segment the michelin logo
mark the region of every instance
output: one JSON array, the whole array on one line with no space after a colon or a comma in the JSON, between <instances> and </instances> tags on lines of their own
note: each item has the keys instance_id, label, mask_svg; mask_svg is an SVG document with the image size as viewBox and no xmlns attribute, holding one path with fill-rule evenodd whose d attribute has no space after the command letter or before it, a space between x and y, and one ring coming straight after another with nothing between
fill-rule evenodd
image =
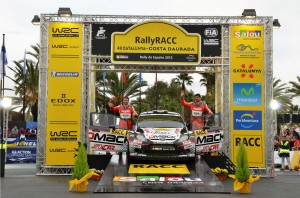
<instances>
[{"instance_id":1,"label":"michelin logo","mask_svg":"<svg viewBox=\"0 0 300 198\"><path fill-rule=\"evenodd\" d=\"M51 71L51 77L78 77L79 75L79 73L77 72L61 72Z\"/></svg>"},{"instance_id":2,"label":"michelin logo","mask_svg":"<svg viewBox=\"0 0 300 198\"><path fill-rule=\"evenodd\" d=\"M107 37L105 35L105 31L106 31L103 27L99 27L99 31L98 29L96 36L94 37L97 39L106 39Z\"/></svg>"}]
</instances>

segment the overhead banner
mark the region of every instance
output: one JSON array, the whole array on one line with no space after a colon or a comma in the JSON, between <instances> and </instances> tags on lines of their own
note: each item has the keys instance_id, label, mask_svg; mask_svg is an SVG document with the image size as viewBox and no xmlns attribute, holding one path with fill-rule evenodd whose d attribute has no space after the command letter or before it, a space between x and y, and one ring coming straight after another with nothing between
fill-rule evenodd
<instances>
[{"instance_id":1,"label":"overhead banner","mask_svg":"<svg viewBox=\"0 0 300 198\"><path fill-rule=\"evenodd\" d=\"M264 139L265 135L264 116L264 110L265 106L264 97L265 86L264 57L264 26L230 26L230 73L231 79L230 83L231 97L231 127L231 151L232 161L236 164L236 156L238 148L238 143L243 142L246 146L248 155L249 167L265 167L265 146Z\"/></svg>"},{"instance_id":2,"label":"overhead banner","mask_svg":"<svg viewBox=\"0 0 300 198\"><path fill-rule=\"evenodd\" d=\"M82 24L68 23L49 23L48 48L48 89L46 139L46 165L74 165L74 159L75 149L78 148L78 141L80 141L81 97L81 92L82 50Z\"/></svg>"},{"instance_id":3,"label":"overhead banner","mask_svg":"<svg viewBox=\"0 0 300 198\"><path fill-rule=\"evenodd\" d=\"M201 42L200 40L201 45L200 50L201 57L208 57L221 56L221 25L209 25L195 24L187 25L175 24L182 28L189 33L198 33L201 37ZM111 55L111 35L115 32L124 32L135 24L117 24L97 23L93 23L92 26L92 55ZM162 30L151 30L160 32Z\"/></svg>"},{"instance_id":4,"label":"overhead banner","mask_svg":"<svg viewBox=\"0 0 300 198\"><path fill-rule=\"evenodd\" d=\"M156 21L147 21L134 25L124 32L114 32L112 36L111 62L115 63L124 64L173 64L196 65L200 64L200 34L188 33L183 29L172 23L164 21L154 20Z\"/></svg>"}]
</instances>

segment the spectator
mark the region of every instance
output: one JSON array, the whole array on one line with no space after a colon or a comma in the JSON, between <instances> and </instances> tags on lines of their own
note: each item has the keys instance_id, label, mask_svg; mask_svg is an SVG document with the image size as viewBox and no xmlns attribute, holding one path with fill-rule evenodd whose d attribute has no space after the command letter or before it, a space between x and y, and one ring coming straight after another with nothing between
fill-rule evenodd
<instances>
[{"instance_id":1,"label":"spectator","mask_svg":"<svg viewBox=\"0 0 300 198\"><path fill-rule=\"evenodd\" d=\"M30 137L36 137L37 133L37 128L35 125L30 132Z\"/></svg>"},{"instance_id":2,"label":"spectator","mask_svg":"<svg viewBox=\"0 0 300 198\"><path fill-rule=\"evenodd\" d=\"M287 166L292 172L292 168L290 162L290 146L289 142L286 138L286 136L282 136L282 139L280 143L279 154L280 159L281 157L281 170L284 170L286 166L285 165L285 161L284 163L285 159L287 162Z\"/></svg>"},{"instance_id":3,"label":"spectator","mask_svg":"<svg viewBox=\"0 0 300 198\"><path fill-rule=\"evenodd\" d=\"M294 136L293 139L293 150L300 150L300 137L298 136Z\"/></svg>"},{"instance_id":4,"label":"spectator","mask_svg":"<svg viewBox=\"0 0 300 198\"><path fill-rule=\"evenodd\" d=\"M28 127L25 131L25 136L28 137L30 136L30 129Z\"/></svg>"},{"instance_id":5,"label":"spectator","mask_svg":"<svg viewBox=\"0 0 300 198\"><path fill-rule=\"evenodd\" d=\"M25 138L26 131L25 131L23 127L20 128L18 134L19 132L19 137L20 139Z\"/></svg>"},{"instance_id":6,"label":"spectator","mask_svg":"<svg viewBox=\"0 0 300 198\"><path fill-rule=\"evenodd\" d=\"M17 138L18 136L18 130L17 126L14 126L11 131L10 136L10 137L14 138Z\"/></svg>"},{"instance_id":7,"label":"spectator","mask_svg":"<svg viewBox=\"0 0 300 198\"><path fill-rule=\"evenodd\" d=\"M274 150L278 150L279 148L280 143L279 136L277 133L274 137Z\"/></svg>"}]
</instances>

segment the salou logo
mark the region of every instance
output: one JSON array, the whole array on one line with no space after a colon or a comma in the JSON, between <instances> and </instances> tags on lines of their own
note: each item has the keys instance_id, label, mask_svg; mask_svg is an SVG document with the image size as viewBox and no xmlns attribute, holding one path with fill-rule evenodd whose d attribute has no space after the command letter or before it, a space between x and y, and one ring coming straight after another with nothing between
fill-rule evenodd
<instances>
[{"instance_id":1,"label":"salou logo","mask_svg":"<svg viewBox=\"0 0 300 198\"><path fill-rule=\"evenodd\" d=\"M262 98L262 93L261 84L259 83L235 83L233 84L234 104L236 106L260 106L262 105L262 101L261 96Z\"/></svg>"},{"instance_id":2,"label":"salou logo","mask_svg":"<svg viewBox=\"0 0 300 198\"><path fill-rule=\"evenodd\" d=\"M99 31L98 29L96 36L94 37L97 39L106 39L107 37L105 35L106 29L105 31L104 27L99 27Z\"/></svg>"},{"instance_id":3,"label":"salou logo","mask_svg":"<svg viewBox=\"0 0 300 198\"><path fill-rule=\"evenodd\" d=\"M234 129L237 130L262 130L262 112L260 111L234 111Z\"/></svg>"},{"instance_id":4,"label":"salou logo","mask_svg":"<svg viewBox=\"0 0 300 198\"><path fill-rule=\"evenodd\" d=\"M234 32L234 37L237 38L243 37L246 38L246 37L250 38L261 37L262 35L261 30L242 30Z\"/></svg>"}]
</instances>

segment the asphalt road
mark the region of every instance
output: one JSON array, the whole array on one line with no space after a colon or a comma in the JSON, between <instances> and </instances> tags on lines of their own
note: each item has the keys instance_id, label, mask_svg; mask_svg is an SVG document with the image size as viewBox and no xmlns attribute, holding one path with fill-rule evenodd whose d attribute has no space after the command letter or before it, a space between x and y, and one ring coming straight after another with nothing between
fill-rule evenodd
<instances>
[{"instance_id":1,"label":"asphalt road","mask_svg":"<svg viewBox=\"0 0 300 198\"><path fill-rule=\"evenodd\" d=\"M196 197L215 198L240 197L254 198L283 198L281 197L290 198L295 198L300 196L300 171L282 171L276 170L275 172L277 176L270 178L261 178L258 182L253 183L250 194L245 195L238 193L240 192L233 191L233 181L235 180L229 179L223 181L224 188L226 192L230 192L230 194L198 193L94 193L98 183L98 181L89 180L89 184L87 188L87 192L81 193L77 193L74 191L69 192L68 190L69 186L68 181L72 179L71 176L63 175L65 176L35 176L35 164L5 164L5 177L0 179L1 187L1 194L0 198L61 198L88 197L115 198L113 197L124 198L140 197L143 198L157 197L170 198L180 198L187 196L190 198Z\"/></svg>"}]
</instances>

